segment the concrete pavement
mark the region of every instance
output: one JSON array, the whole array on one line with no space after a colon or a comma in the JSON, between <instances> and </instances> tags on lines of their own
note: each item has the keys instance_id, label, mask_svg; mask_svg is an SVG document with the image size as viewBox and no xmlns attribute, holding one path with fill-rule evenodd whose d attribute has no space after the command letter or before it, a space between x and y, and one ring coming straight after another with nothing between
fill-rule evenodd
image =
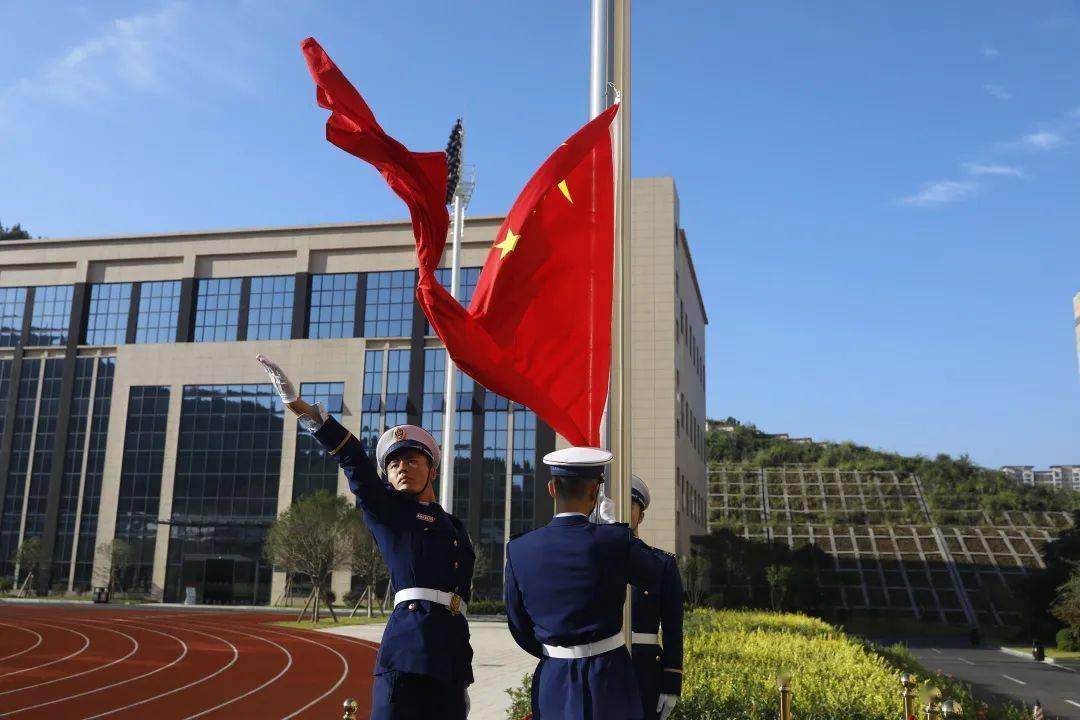
<instances>
[{"instance_id":1,"label":"concrete pavement","mask_svg":"<svg viewBox=\"0 0 1080 720\"><path fill-rule=\"evenodd\" d=\"M901 640L927 669L949 673L972 684L976 691L990 692L1020 701L1030 709L1037 699L1041 702L1048 719L1052 717L1064 720L1080 720L1080 662L1059 661L1054 664L1037 663L1030 656L1021 657L1001 652L997 646L974 648L958 639L936 638L909 638Z\"/></svg>"},{"instance_id":2,"label":"concrete pavement","mask_svg":"<svg viewBox=\"0 0 1080 720\"><path fill-rule=\"evenodd\" d=\"M473 667L475 682L470 688L471 707L470 720L505 720L509 701L506 689L519 686L523 675L532 673L536 665L536 659L519 649L508 631L505 620L489 620L470 618L471 643L474 651ZM329 628L323 631L379 642L384 628L383 624Z\"/></svg>"}]
</instances>

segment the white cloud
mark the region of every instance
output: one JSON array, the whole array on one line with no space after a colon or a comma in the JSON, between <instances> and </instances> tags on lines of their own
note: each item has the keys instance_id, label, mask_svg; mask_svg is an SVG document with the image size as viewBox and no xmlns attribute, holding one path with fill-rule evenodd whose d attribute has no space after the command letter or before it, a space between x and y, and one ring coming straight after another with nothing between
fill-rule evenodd
<instances>
[{"instance_id":1,"label":"white cloud","mask_svg":"<svg viewBox=\"0 0 1080 720\"><path fill-rule=\"evenodd\" d=\"M1029 148L1041 150L1050 150L1062 146L1065 142L1065 138L1059 133L1047 131L1041 131L1022 136L1020 140L1020 144Z\"/></svg>"},{"instance_id":2,"label":"white cloud","mask_svg":"<svg viewBox=\"0 0 1080 720\"><path fill-rule=\"evenodd\" d=\"M185 6L181 0L174 0L154 12L116 19L108 23L102 32L67 49L46 63L38 74L21 79L2 95L54 100L66 104L83 104L95 98L122 88L156 92L165 89L164 73L175 61Z\"/></svg>"},{"instance_id":3,"label":"white cloud","mask_svg":"<svg viewBox=\"0 0 1080 720\"><path fill-rule=\"evenodd\" d=\"M999 50L991 46L987 45L983 45L981 49L981 54L985 57L990 58L999 56L1000 54Z\"/></svg>"},{"instance_id":4,"label":"white cloud","mask_svg":"<svg viewBox=\"0 0 1080 720\"><path fill-rule=\"evenodd\" d=\"M1011 100L1013 96L1003 87L1001 85L993 84L984 84L983 89L991 96L999 100Z\"/></svg>"},{"instance_id":5,"label":"white cloud","mask_svg":"<svg viewBox=\"0 0 1080 720\"><path fill-rule=\"evenodd\" d=\"M971 181L940 180L925 183L918 193L899 199L902 204L920 207L936 207L964 200L974 196L978 190L978 184Z\"/></svg>"},{"instance_id":6,"label":"white cloud","mask_svg":"<svg viewBox=\"0 0 1080 720\"><path fill-rule=\"evenodd\" d=\"M972 176L997 176L1024 177L1023 171L1016 167L1004 165L969 163L963 163L962 167L966 173Z\"/></svg>"}]
</instances>

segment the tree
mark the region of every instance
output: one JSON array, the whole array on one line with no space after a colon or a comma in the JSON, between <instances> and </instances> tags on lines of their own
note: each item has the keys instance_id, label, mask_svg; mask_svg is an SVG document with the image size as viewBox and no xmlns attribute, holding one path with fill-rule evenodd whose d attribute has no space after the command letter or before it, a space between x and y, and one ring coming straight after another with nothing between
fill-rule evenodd
<instances>
[{"instance_id":1,"label":"tree","mask_svg":"<svg viewBox=\"0 0 1080 720\"><path fill-rule=\"evenodd\" d=\"M688 601L691 606L700 607L708 589L708 580L710 564L708 559L701 555L691 555L680 558L678 563Z\"/></svg>"},{"instance_id":2,"label":"tree","mask_svg":"<svg viewBox=\"0 0 1080 720\"><path fill-rule=\"evenodd\" d=\"M43 556L42 544L40 538L32 537L26 539L21 543L12 557L13 561L24 579L24 584L33 585L32 578L37 576ZM19 586L19 577L15 576L15 585Z\"/></svg>"},{"instance_id":3,"label":"tree","mask_svg":"<svg viewBox=\"0 0 1080 720\"><path fill-rule=\"evenodd\" d=\"M274 566L287 568L310 577L313 584L312 592L298 618L302 619L313 602L312 619L318 623L321 602L325 604L336 624L337 618L327 596L327 587L332 571L350 568L353 556L354 540L357 525L362 523L359 512L343 497L323 489L297 501L278 517L269 529L264 547L264 555Z\"/></svg>"},{"instance_id":4,"label":"tree","mask_svg":"<svg viewBox=\"0 0 1080 720\"><path fill-rule=\"evenodd\" d=\"M388 577L388 570L383 560L377 544L368 528L361 523L353 523L351 527L351 543L350 566L352 573L363 578L366 586L365 592L367 617L372 618L375 592L377 584Z\"/></svg>"},{"instance_id":5,"label":"tree","mask_svg":"<svg viewBox=\"0 0 1080 720\"><path fill-rule=\"evenodd\" d=\"M787 593L792 572L792 568L789 566L773 564L766 567L765 572L766 581L770 589L770 602L773 610L780 610Z\"/></svg>"},{"instance_id":6,"label":"tree","mask_svg":"<svg viewBox=\"0 0 1080 720\"><path fill-rule=\"evenodd\" d=\"M104 584L110 594L116 591L122 593L124 589L121 580L124 573L135 561L136 555L134 547L128 542L122 539L115 539L99 544L96 549L97 559L95 564L99 569L97 584Z\"/></svg>"},{"instance_id":7,"label":"tree","mask_svg":"<svg viewBox=\"0 0 1080 720\"><path fill-rule=\"evenodd\" d=\"M2 223L0 223L0 241L7 240L30 239L31 235L26 231L22 229L18 223L10 227L4 227Z\"/></svg>"},{"instance_id":8,"label":"tree","mask_svg":"<svg viewBox=\"0 0 1080 720\"><path fill-rule=\"evenodd\" d=\"M1058 596L1051 609L1052 614L1069 628L1074 644L1080 642L1080 566L1076 566L1073 570L1067 582L1058 588Z\"/></svg>"}]
</instances>

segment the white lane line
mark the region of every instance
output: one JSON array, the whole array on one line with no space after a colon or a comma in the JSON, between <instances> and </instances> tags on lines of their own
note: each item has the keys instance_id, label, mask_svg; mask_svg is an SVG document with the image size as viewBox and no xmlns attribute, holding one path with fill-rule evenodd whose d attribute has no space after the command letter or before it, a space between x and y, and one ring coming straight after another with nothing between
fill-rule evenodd
<instances>
[{"instance_id":1,"label":"white lane line","mask_svg":"<svg viewBox=\"0 0 1080 720\"><path fill-rule=\"evenodd\" d=\"M286 655L287 661L285 665L276 675L257 687L217 705L194 715L187 716L186 720L192 720L231 704L260 691L276 681L289 670L293 663L293 658L291 653L285 648L271 640L240 631L232 630L232 632L263 641L275 646Z\"/></svg>"},{"instance_id":2,"label":"white lane line","mask_svg":"<svg viewBox=\"0 0 1080 720\"><path fill-rule=\"evenodd\" d=\"M214 672L181 686L153 696L118 708L114 708L93 716L87 717L82 720L92 720L133 708L176 693L209 680L227 670L238 661L239 654L238 649L230 642L219 636L188 628L181 628L174 625L168 625L172 629L182 629L221 641L230 647L232 651L232 657L228 663ZM147 620L141 622L151 622Z\"/></svg>"},{"instance_id":3,"label":"white lane line","mask_svg":"<svg viewBox=\"0 0 1080 720\"><path fill-rule=\"evenodd\" d=\"M969 665L976 665L976 663L961 657L956 657L955 659L961 662L965 663Z\"/></svg>"},{"instance_id":4,"label":"white lane line","mask_svg":"<svg viewBox=\"0 0 1080 720\"><path fill-rule=\"evenodd\" d=\"M933 652L940 654L943 652L939 649L935 648L931 648Z\"/></svg>"},{"instance_id":5,"label":"white lane line","mask_svg":"<svg viewBox=\"0 0 1080 720\"><path fill-rule=\"evenodd\" d=\"M17 625L13 625L6 623L0 623L1 625L33 634L37 637L37 642L24 650L0 658L0 663L31 651L43 643L43 637L38 633L32 630Z\"/></svg>"},{"instance_id":6,"label":"white lane line","mask_svg":"<svg viewBox=\"0 0 1080 720\"><path fill-rule=\"evenodd\" d=\"M107 628L99 628L115 634L121 635L131 641L133 645L132 649L125 655L105 664L80 672L60 677L35 684L4 691L0 692L0 696L31 689L73 678L82 676L105 669L111 666L121 662L132 656L139 649L139 644L136 639L125 633Z\"/></svg>"},{"instance_id":7,"label":"white lane line","mask_svg":"<svg viewBox=\"0 0 1080 720\"><path fill-rule=\"evenodd\" d=\"M90 638L80 632L60 626L43 623L37 623L43 626L50 627L75 634L83 638L84 642L83 646L76 651L68 655L49 662L2 674L0 674L0 678L2 678L50 666L77 656L83 653L90 645Z\"/></svg>"},{"instance_id":8,"label":"white lane line","mask_svg":"<svg viewBox=\"0 0 1080 720\"><path fill-rule=\"evenodd\" d=\"M1070 704L1076 707L1080 708L1080 702L1078 702L1071 700L1066 699L1065 701Z\"/></svg>"},{"instance_id":9,"label":"white lane line","mask_svg":"<svg viewBox=\"0 0 1080 720\"><path fill-rule=\"evenodd\" d=\"M1015 678L1008 675L1002 674L1001 677L1021 685L1026 685L1026 682Z\"/></svg>"},{"instance_id":10,"label":"white lane line","mask_svg":"<svg viewBox=\"0 0 1080 720\"><path fill-rule=\"evenodd\" d=\"M294 712L282 718L282 720L290 720L335 691L345 680L349 671L349 665L347 659L335 649L328 646L317 640L307 638L300 634L279 633L279 635L286 635L291 637L318 645L334 653L341 661L343 665L342 673L335 684L328 690Z\"/></svg>"},{"instance_id":11,"label":"white lane line","mask_svg":"<svg viewBox=\"0 0 1080 720\"><path fill-rule=\"evenodd\" d=\"M148 628L140 628L145 631L168 637L178 642L182 648L180 655L169 663L156 669L133 677L128 679L72 695L67 696L35 705L20 708L1 714L0 718L19 713L93 694L135 681L161 672L179 663L188 653L189 648L185 642L173 635Z\"/></svg>"}]
</instances>

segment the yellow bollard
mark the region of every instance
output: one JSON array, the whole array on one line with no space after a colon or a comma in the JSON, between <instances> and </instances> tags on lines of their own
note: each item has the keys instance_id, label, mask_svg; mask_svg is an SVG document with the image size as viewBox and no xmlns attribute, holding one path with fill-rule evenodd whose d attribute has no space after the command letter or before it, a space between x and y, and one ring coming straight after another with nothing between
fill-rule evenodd
<instances>
[{"instance_id":1,"label":"yellow bollard","mask_svg":"<svg viewBox=\"0 0 1080 720\"><path fill-rule=\"evenodd\" d=\"M344 711L343 720L356 720L356 715L358 708L358 702L351 698L344 700L343 707Z\"/></svg>"},{"instance_id":2,"label":"yellow bollard","mask_svg":"<svg viewBox=\"0 0 1080 720\"><path fill-rule=\"evenodd\" d=\"M790 686L791 675L785 672L780 672L777 679L780 696L780 707L779 720L791 720L791 715L792 693Z\"/></svg>"},{"instance_id":3,"label":"yellow bollard","mask_svg":"<svg viewBox=\"0 0 1080 720\"><path fill-rule=\"evenodd\" d=\"M956 720L963 717L963 710L961 705L959 702L952 700L947 700L942 704L941 709L942 717L948 719Z\"/></svg>"},{"instance_id":4,"label":"yellow bollard","mask_svg":"<svg viewBox=\"0 0 1080 720\"><path fill-rule=\"evenodd\" d=\"M925 714L926 720L941 720L941 691L937 688L929 688L927 691L927 703L925 707Z\"/></svg>"},{"instance_id":5,"label":"yellow bollard","mask_svg":"<svg viewBox=\"0 0 1080 720\"><path fill-rule=\"evenodd\" d=\"M915 705L917 681L915 675L909 672L905 672L900 675L900 682L903 688L902 692L903 704L904 720L916 720L915 709Z\"/></svg>"}]
</instances>

